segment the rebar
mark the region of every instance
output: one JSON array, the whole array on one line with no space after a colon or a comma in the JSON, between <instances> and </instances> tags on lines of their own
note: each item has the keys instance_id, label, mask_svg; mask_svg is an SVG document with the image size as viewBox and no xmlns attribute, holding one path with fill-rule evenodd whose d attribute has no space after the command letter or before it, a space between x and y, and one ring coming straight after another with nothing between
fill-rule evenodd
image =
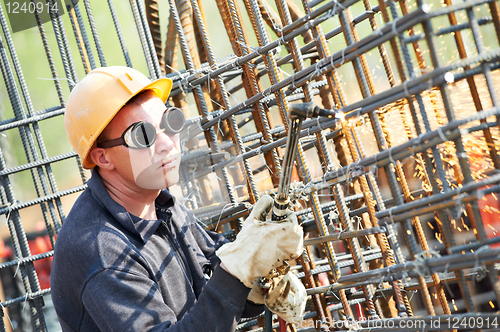
<instances>
[{"instance_id":1,"label":"rebar","mask_svg":"<svg viewBox=\"0 0 500 332\"><path fill-rule=\"evenodd\" d=\"M66 214L67 202L84 190L88 174L82 169L79 157L65 145L52 143L65 141L62 120L68 91L99 62L101 66L122 64L148 71L151 79L168 76L174 83L169 104L181 108L188 119L187 129L181 136L183 152L178 196L194 213L203 227L233 236L260 195L287 196L307 236L303 255L291 267L312 295L302 324L288 324L290 331L328 330L399 331L401 322L425 324L425 330L479 330L478 319L497 319L500 296L498 273L500 232L500 103L500 13L497 0L440 1L309 0L217 0L214 5L202 0L136 1L128 2L84 0L82 12L76 0L65 6L68 20L50 11L49 24L40 13L34 13L41 43L25 48L10 32L4 4L0 4L0 66L5 94L0 111L0 215L5 218L15 256L0 264L1 271L17 266L24 290L10 300L0 298L2 314L27 300L34 330L47 331L53 322L45 322L42 298L50 293L50 288L42 289L34 267L38 261L50 258L54 251L32 252L27 235L35 226L27 214L34 206L53 247ZM287 135L297 127L289 120L290 104L310 104L343 116L302 120L294 140L287 142ZM242 321L237 330L279 327L275 316ZM446 321L465 319L467 327L444 326ZM283 154L289 144L298 151L293 161ZM0 330L7 330L8 319L0 321ZM286 186L279 182L282 174L287 180ZM50 23L54 38L45 30Z\"/></svg>"}]
</instances>

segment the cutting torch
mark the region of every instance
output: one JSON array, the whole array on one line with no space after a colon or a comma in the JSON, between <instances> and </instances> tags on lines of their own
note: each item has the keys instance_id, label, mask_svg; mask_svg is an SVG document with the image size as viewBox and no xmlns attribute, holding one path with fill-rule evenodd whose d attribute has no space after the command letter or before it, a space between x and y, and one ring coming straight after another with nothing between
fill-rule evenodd
<instances>
[{"instance_id":1,"label":"cutting torch","mask_svg":"<svg viewBox=\"0 0 500 332\"><path fill-rule=\"evenodd\" d=\"M331 118L336 116L337 112L332 110L323 109L315 105L313 101L308 103L298 103L289 105L289 116L290 120L285 153L282 168L282 172L280 177L278 191L275 197L272 213L272 221L280 221L286 217L290 202L289 196L289 192L295 157L298 146L302 124L303 120L307 118L316 118L320 116L329 117Z\"/></svg>"},{"instance_id":2,"label":"cutting torch","mask_svg":"<svg viewBox=\"0 0 500 332\"><path fill-rule=\"evenodd\" d=\"M285 153L282 168L282 172L280 177L278 191L275 197L272 212L272 221L279 222L287 217L290 204L289 192L293 170L293 165L298 147L302 122L307 118L316 118L320 116L329 117L335 117L337 113L332 110L323 109L315 105L313 101L308 103L298 103L289 105L289 119L290 119ZM289 270L289 264L284 260L284 264L274 270L267 276L261 278L259 285L264 288L269 288L270 280L274 277L287 274ZM272 319L270 311L266 310L265 332L272 331ZM286 322L279 317L280 331L286 331ZM283 296L286 297L285 293Z\"/></svg>"},{"instance_id":3,"label":"cutting torch","mask_svg":"<svg viewBox=\"0 0 500 332\"><path fill-rule=\"evenodd\" d=\"M285 219L288 214L288 210L290 203L289 192L293 170L293 165L299 141L302 122L307 118L316 118L320 116L332 118L337 116L336 111L321 108L315 105L313 101L308 103L297 103L289 105L289 116L290 120L286 144L286 149L283 161L282 172L280 177L278 191L275 197L272 212L271 221L278 222ZM271 278L288 273L289 269L289 264L285 261L283 265L274 270L268 275L261 278L259 285L264 288L268 288L269 282Z\"/></svg>"}]
</instances>

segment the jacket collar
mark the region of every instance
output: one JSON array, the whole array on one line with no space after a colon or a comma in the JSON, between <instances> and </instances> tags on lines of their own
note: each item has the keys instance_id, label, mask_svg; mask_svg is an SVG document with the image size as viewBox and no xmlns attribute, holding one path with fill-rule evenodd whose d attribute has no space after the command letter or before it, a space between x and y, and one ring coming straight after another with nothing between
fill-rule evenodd
<instances>
[{"instance_id":1,"label":"jacket collar","mask_svg":"<svg viewBox=\"0 0 500 332\"><path fill-rule=\"evenodd\" d=\"M143 219L131 214L121 205L112 199L104 185L98 171L93 168L91 177L88 181L87 184L93 196L99 204L113 216L115 220L125 228L133 235L140 238L146 244L151 236L158 228L162 221L161 219L151 220ZM163 212L166 210L171 208L175 203L175 197L171 195L167 189L161 191L155 201L156 209Z\"/></svg>"}]
</instances>

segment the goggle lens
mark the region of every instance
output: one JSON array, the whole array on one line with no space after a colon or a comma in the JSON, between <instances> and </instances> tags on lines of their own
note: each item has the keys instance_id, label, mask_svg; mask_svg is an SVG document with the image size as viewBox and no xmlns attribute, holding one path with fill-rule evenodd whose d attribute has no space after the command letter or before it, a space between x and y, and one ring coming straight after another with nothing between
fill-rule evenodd
<instances>
[{"instance_id":1,"label":"goggle lens","mask_svg":"<svg viewBox=\"0 0 500 332\"><path fill-rule=\"evenodd\" d=\"M181 132L185 125L185 117L183 112L178 108L172 107L163 115L161 127L169 134L175 134Z\"/></svg>"},{"instance_id":2,"label":"goggle lens","mask_svg":"<svg viewBox=\"0 0 500 332\"><path fill-rule=\"evenodd\" d=\"M153 125L147 122L139 122L134 125L131 129L131 133L130 137L132 141L131 144L127 144L131 147L138 148L144 148L149 147L155 143L156 137L156 130Z\"/></svg>"}]
</instances>

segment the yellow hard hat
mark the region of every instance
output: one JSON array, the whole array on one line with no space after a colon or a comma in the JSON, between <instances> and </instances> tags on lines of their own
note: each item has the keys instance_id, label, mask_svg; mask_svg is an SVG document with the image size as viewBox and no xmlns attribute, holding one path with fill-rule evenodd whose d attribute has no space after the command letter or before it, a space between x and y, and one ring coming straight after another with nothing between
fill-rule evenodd
<instances>
[{"instance_id":1,"label":"yellow hard hat","mask_svg":"<svg viewBox=\"0 0 500 332\"><path fill-rule=\"evenodd\" d=\"M64 119L66 133L72 146L81 158L83 167L91 170L95 165L89 156L89 152L94 146L96 140L108 124L123 106L133 97L146 90L153 90L163 102L167 100L172 87L172 80L165 78L159 79L153 82L137 70L128 67L118 66L96 68L90 72L74 87L69 96Z\"/></svg>"}]
</instances>

